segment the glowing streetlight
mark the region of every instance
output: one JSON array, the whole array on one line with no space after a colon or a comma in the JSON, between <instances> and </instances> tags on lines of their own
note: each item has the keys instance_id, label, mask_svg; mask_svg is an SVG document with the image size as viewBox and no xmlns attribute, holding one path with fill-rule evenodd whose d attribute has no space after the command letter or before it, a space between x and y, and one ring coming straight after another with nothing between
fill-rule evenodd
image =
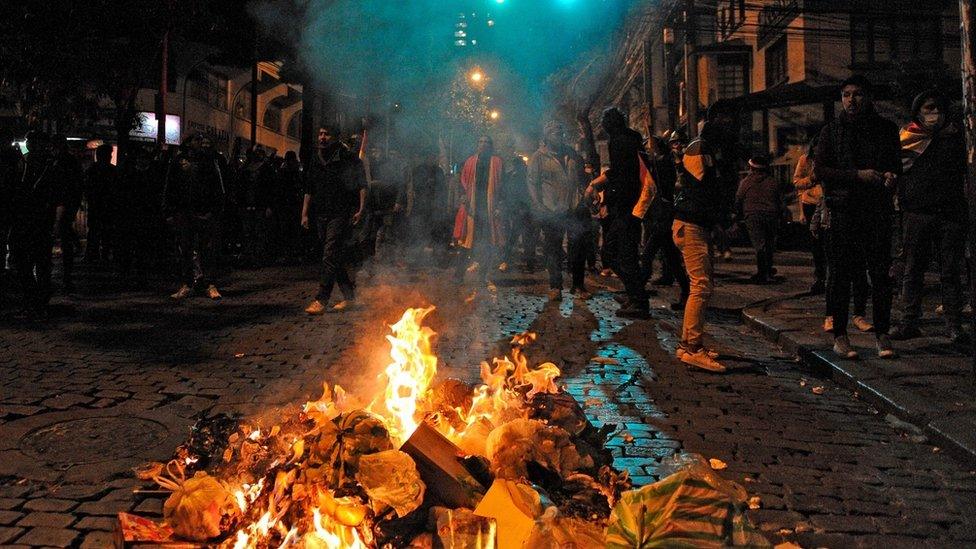
<instances>
[{"instance_id":1,"label":"glowing streetlight","mask_svg":"<svg viewBox=\"0 0 976 549\"><path fill-rule=\"evenodd\" d=\"M483 82L485 77L483 73L480 69L475 69L470 73L469 78L473 84L479 84Z\"/></svg>"},{"instance_id":2,"label":"glowing streetlight","mask_svg":"<svg viewBox=\"0 0 976 549\"><path fill-rule=\"evenodd\" d=\"M498 120L500 116L500 112L497 110L491 110L489 114L491 120Z\"/></svg>"}]
</instances>

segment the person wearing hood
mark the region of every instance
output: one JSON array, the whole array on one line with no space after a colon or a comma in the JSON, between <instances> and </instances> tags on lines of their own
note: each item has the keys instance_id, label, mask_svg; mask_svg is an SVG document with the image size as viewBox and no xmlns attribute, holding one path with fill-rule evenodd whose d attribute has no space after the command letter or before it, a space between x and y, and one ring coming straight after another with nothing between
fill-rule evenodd
<instances>
[{"instance_id":1,"label":"person wearing hood","mask_svg":"<svg viewBox=\"0 0 976 549\"><path fill-rule=\"evenodd\" d=\"M920 94L913 101L911 122L901 130L902 162L904 173L898 180L897 195L903 214L903 240L905 263L900 304L901 321L890 333L892 339L903 340L921 336L918 324L921 314L921 305L924 276L934 248L940 261L940 284L948 337L954 342L967 342L968 337L961 327L962 289L960 283L960 270L964 255L967 217L965 191L966 160L964 136L956 124L947 120L949 99L938 91L932 90Z\"/></svg>"},{"instance_id":2,"label":"person wearing hood","mask_svg":"<svg viewBox=\"0 0 976 549\"><path fill-rule=\"evenodd\" d=\"M892 294L890 277L893 199L893 189L902 170L897 126L876 113L872 106L869 82L863 76L855 75L841 83L840 92L843 109L839 116L825 126L820 135L814 158L814 176L822 182L827 207L831 213L827 247L828 269L833 272L828 290L828 313L833 319L834 352L843 358L854 359L859 355L849 342L847 331L852 279L858 264L850 258L862 256L868 269L872 287L873 317L879 357L887 359L896 357L887 334L890 324Z\"/></svg>"}]
</instances>

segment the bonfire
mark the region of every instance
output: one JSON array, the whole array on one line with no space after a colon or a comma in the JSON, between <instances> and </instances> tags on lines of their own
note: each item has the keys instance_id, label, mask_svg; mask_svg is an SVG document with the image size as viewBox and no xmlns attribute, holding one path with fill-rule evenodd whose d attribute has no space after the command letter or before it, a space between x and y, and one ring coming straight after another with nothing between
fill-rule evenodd
<instances>
[{"instance_id":1,"label":"bonfire","mask_svg":"<svg viewBox=\"0 0 976 549\"><path fill-rule=\"evenodd\" d=\"M137 473L171 492L164 506L162 524L125 514L120 515L119 544L194 542L202 546L232 549L287 547L326 548L418 547L561 547L570 542L580 548L605 546L611 514L630 484L627 475L612 468L612 455L604 447L612 427L595 429L574 399L558 387L559 368L550 362L531 366L523 350L536 335L525 332L512 338L510 354L481 364L481 383L473 386L456 379L437 380L436 333L423 323L435 308L408 309L388 334L391 362L379 376L377 395L368 402L326 383L322 395L271 426L260 428L223 415L202 421L168 464L151 463Z\"/></svg>"}]
</instances>

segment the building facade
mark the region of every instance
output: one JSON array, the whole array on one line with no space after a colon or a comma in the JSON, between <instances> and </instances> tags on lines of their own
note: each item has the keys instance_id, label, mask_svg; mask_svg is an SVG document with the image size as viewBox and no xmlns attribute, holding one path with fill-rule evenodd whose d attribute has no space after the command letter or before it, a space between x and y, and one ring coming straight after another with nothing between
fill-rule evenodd
<instances>
[{"instance_id":1,"label":"building facade","mask_svg":"<svg viewBox=\"0 0 976 549\"><path fill-rule=\"evenodd\" d=\"M631 125L647 133L659 134L668 129L683 128L693 133L710 105L723 98L740 106L742 143L753 152L770 152L780 175L788 173L813 136L839 111L838 83L855 72L862 73L878 85L878 112L899 124L904 123L912 95L937 84L953 92L959 89L960 46L958 32L958 5L952 1L864 0L858 2L829 0L679 0L661 2L648 1L632 20L613 57L611 69L593 105L617 104L630 114Z\"/></svg>"}]
</instances>

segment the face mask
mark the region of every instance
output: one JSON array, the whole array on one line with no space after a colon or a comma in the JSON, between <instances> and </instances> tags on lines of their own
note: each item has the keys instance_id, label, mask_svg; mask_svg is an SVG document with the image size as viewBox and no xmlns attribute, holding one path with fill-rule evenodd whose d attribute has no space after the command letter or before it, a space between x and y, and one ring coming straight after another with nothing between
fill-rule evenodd
<instances>
[{"instance_id":1,"label":"face mask","mask_svg":"<svg viewBox=\"0 0 976 549\"><path fill-rule=\"evenodd\" d=\"M941 125L943 120L943 117L941 113L932 113L928 114L922 114L922 122L924 126L930 129L937 127Z\"/></svg>"}]
</instances>

